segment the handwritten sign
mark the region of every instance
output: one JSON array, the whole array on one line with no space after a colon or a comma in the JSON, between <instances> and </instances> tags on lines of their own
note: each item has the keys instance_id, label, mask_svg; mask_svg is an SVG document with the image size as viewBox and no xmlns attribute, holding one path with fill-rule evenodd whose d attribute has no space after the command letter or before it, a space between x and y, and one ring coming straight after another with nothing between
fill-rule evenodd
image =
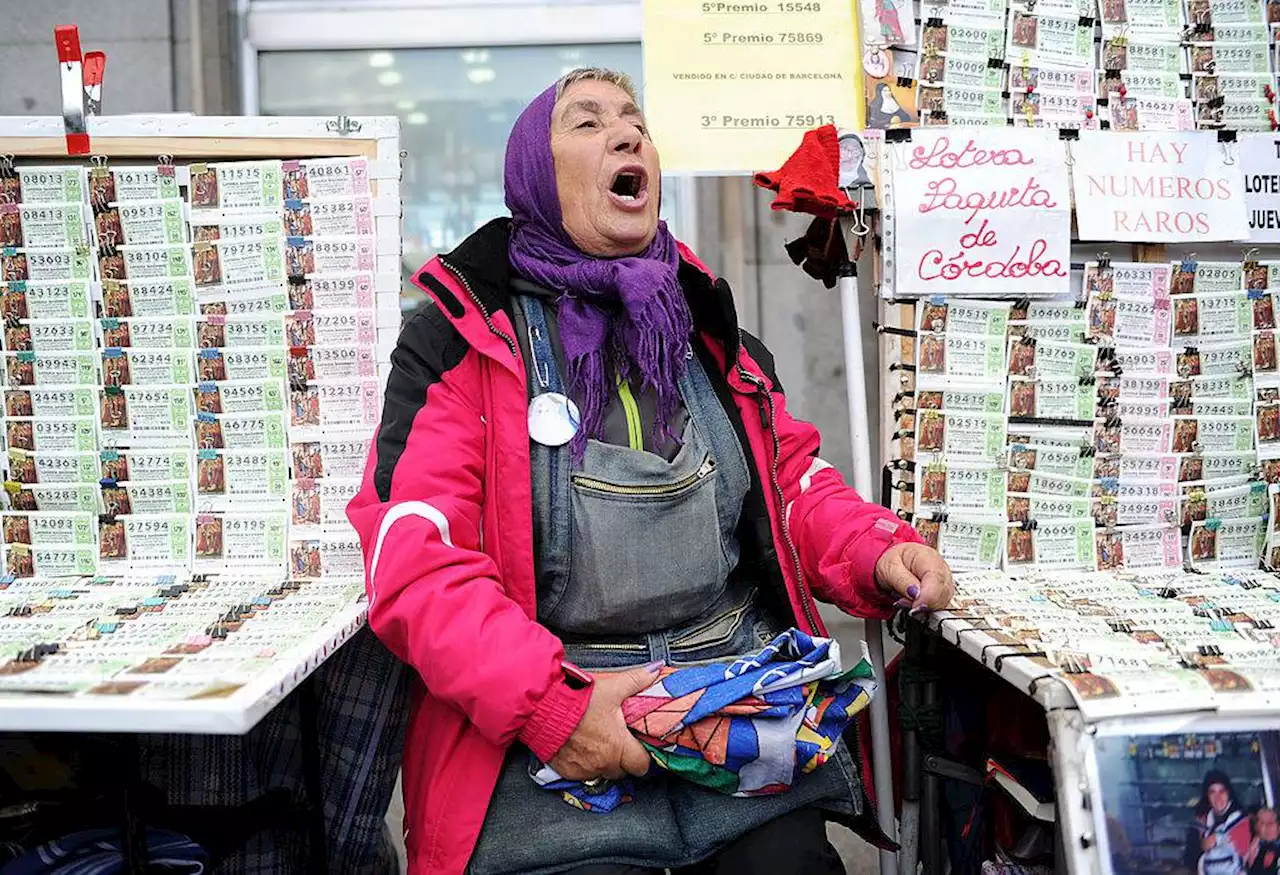
<instances>
[{"instance_id":1,"label":"handwritten sign","mask_svg":"<svg viewBox=\"0 0 1280 875\"><path fill-rule=\"evenodd\" d=\"M661 154L664 172L752 172L779 168L797 147L804 131L827 124L860 129L862 101L855 99L862 89L856 44L853 3L828 0L745 2L738 0L644 0L644 99L647 122Z\"/></svg>"},{"instance_id":2,"label":"handwritten sign","mask_svg":"<svg viewBox=\"0 0 1280 875\"><path fill-rule=\"evenodd\" d=\"M1226 151L1213 132L1157 133L1113 133L1082 131L1074 150L1073 176L1079 240L1158 242L1193 242L1248 239L1249 235L1240 162Z\"/></svg>"},{"instance_id":3,"label":"handwritten sign","mask_svg":"<svg viewBox=\"0 0 1280 875\"><path fill-rule=\"evenodd\" d=\"M1271 135L1241 135L1239 145L1240 153L1239 158L1243 173L1250 241L1256 243L1269 243L1280 242L1280 139Z\"/></svg>"},{"instance_id":4,"label":"handwritten sign","mask_svg":"<svg viewBox=\"0 0 1280 875\"><path fill-rule=\"evenodd\" d=\"M895 257L898 294L916 295L947 294L1038 296L1069 293L1070 206L1064 145L1053 132L1000 129L992 131L915 131L911 141L894 145L890 164L896 189Z\"/></svg>"}]
</instances>

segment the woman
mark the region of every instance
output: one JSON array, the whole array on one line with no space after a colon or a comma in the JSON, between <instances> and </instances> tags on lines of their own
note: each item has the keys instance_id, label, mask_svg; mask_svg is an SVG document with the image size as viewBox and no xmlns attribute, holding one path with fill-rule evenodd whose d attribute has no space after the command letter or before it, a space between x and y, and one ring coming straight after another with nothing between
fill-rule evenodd
<instances>
[{"instance_id":1,"label":"woman","mask_svg":"<svg viewBox=\"0 0 1280 875\"><path fill-rule=\"evenodd\" d=\"M1216 770L1207 772L1203 780L1201 798L1195 809L1195 822L1189 833L1185 857L1187 867L1200 875L1239 875L1245 871L1245 859L1249 851L1252 837L1249 819L1243 811L1230 781L1225 773Z\"/></svg>"},{"instance_id":2,"label":"woman","mask_svg":"<svg viewBox=\"0 0 1280 875\"><path fill-rule=\"evenodd\" d=\"M658 222L659 160L625 76L591 69L572 73L534 100L519 118L508 142L505 181L511 220L495 220L419 272L415 280L437 303L408 321L395 350L382 419L360 492L347 509L365 548L371 627L423 679L405 750L406 835L411 871L420 873L647 872L708 861L734 873L838 872L839 861L825 839L822 812L851 817L862 802L846 749L783 794L747 799L726 797L669 775L638 780L634 801L604 816L578 811L530 781L530 753L568 779L592 781L646 773L650 759L623 722L619 703L653 683L656 665L728 658L753 650L790 625L821 633L814 595L861 616L887 617L895 604L919 611L950 601L950 574L940 557L890 514L861 500L817 454L818 432L788 415L768 351L738 327L730 292Z\"/></svg>"}]
</instances>

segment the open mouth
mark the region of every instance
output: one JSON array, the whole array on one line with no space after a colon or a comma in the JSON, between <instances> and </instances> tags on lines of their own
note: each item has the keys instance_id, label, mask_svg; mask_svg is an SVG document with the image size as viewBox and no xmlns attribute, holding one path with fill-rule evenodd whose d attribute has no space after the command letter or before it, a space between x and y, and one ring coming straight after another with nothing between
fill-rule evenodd
<instances>
[{"instance_id":1,"label":"open mouth","mask_svg":"<svg viewBox=\"0 0 1280 875\"><path fill-rule=\"evenodd\" d=\"M647 175L643 168L638 166L627 166L620 169L615 175L609 191L623 202L635 202L644 198L647 193Z\"/></svg>"}]
</instances>

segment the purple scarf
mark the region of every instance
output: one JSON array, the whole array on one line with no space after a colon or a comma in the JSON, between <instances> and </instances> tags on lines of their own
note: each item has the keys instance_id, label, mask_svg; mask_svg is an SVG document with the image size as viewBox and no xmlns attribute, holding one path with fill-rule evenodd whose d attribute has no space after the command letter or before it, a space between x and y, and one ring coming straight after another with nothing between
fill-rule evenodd
<instances>
[{"instance_id":1,"label":"purple scarf","mask_svg":"<svg viewBox=\"0 0 1280 875\"><path fill-rule=\"evenodd\" d=\"M664 222L659 222L654 240L642 254L633 257L599 258L579 252L563 226L550 141L550 125L556 97L554 85L535 98L517 119L508 141L505 160L505 201L513 217L508 255L513 270L527 279L562 293L558 310L559 329L565 356L570 394L579 405L582 421L571 445L574 459L582 461L588 438L602 439L605 412L616 392L617 379L638 376L643 389L655 392L657 415L654 436L673 440L668 424L680 406L677 382L684 374L692 321L677 275L679 256L675 240Z\"/></svg>"}]
</instances>

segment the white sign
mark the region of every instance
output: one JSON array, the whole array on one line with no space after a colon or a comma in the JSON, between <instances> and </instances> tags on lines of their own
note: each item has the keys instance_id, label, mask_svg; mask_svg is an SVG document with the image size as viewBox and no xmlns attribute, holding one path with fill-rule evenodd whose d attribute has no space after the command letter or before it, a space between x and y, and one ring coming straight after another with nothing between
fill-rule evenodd
<instances>
[{"instance_id":1,"label":"white sign","mask_svg":"<svg viewBox=\"0 0 1280 875\"><path fill-rule=\"evenodd\" d=\"M1059 295L1069 293L1070 204L1064 146L1054 131L1012 130L1003 127L992 130L915 130L911 141L893 145L892 171L895 184L897 295L947 294L1036 296Z\"/></svg>"},{"instance_id":2,"label":"white sign","mask_svg":"<svg viewBox=\"0 0 1280 875\"><path fill-rule=\"evenodd\" d=\"M1249 240L1255 243L1269 243L1280 242L1280 138L1273 135L1246 135L1240 137L1239 158L1244 178L1244 187L1248 212Z\"/></svg>"},{"instance_id":3,"label":"white sign","mask_svg":"<svg viewBox=\"0 0 1280 875\"><path fill-rule=\"evenodd\" d=\"M1074 150L1073 180L1079 240L1154 242L1190 242L1244 240L1249 237L1241 163L1226 149L1237 150L1234 145L1219 143L1214 132L1125 133L1082 131Z\"/></svg>"}]
</instances>

